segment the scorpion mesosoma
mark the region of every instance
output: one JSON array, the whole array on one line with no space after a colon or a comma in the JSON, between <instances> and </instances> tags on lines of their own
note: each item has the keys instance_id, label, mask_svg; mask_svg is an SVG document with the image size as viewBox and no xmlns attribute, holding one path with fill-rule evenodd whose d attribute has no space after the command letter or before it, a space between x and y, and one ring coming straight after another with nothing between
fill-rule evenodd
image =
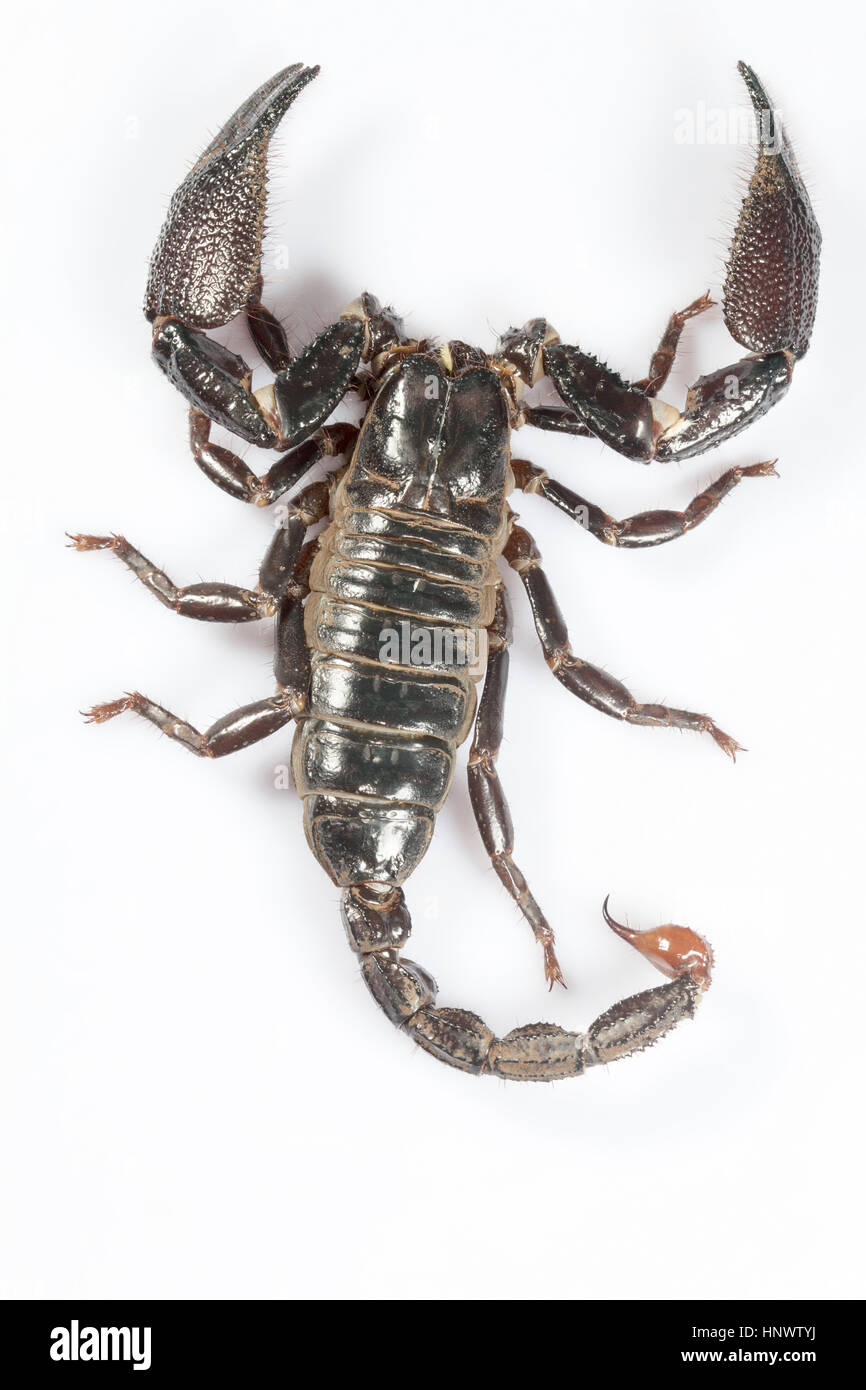
<instances>
[{"instance_id":1,"label":"scorpion mesosoma","mask_svg":"<svg viewBox=\"0 0 866 1390\"><path fill-rule=\"evenodd\" d=\"M485 676L467 769L472 807L494 869L540 942L548 984L561 980L551 929L513 858L513 824L497 771L509 659L510 619L498 561L504 558L523 582L547 664L566 690L606 714L633 724L703 731L734 759L739 745L706 715L638 701L619 681L575 655L532 537L517 522L507 500L515 488L542 495L606 544L638 548L670 541L704 521L743 478L773 475L773 463L729 468L682 512L651 510L619 521L510 451L511 430L526 425L596 438L637 461L689 459L737 434L781 399L808 344L816 307L820 233L784 131L755 72L739 64L759 124L756 165L742 205L727 264L723 306L726 328L749 355L695 382L682 412L659 400L685 323L712 304L707 294L671 316L645 379L631 384L577 346L566 345L542 317L503 334L492 355L455 340L439 346L409 337L395 313L364 292L298 356L291 356L282 325L261 301L267 151L273 130L318 69L293 64L264 83L224 125L174 195L151 262L145 305L156 362L189 402L191 451L204 474L232 497L264 506L277 501L325 458L344 461L294 496L264 558L255 591L218 582L179 588L122 536L71 536L77 550L111 549L162 603L182 615L221 623L275 617L275 694L222 717L203 733L138 692L91 709L95 723L132 710L201 757L222 757L296 722L292 764L310 848L342 893L343 922L367 986L384 1013L429 1053L462 1070L530 1081L552 1081L640 1050L694 1012L711 976L712 949L694 930L670 925L642 932L620 925L603 906L608 925L669 977L667 982L616 1004L580 1034L544 1022L518 1028L500 1039L471 1011L435 1006L436 986L427 971L400 956L411 931L402 885L424 855L452 779L456 750L474 728L476 679ZM274 382L253 391L248 363L206 334L241 314ZM262 476L209 436L214 423L254 446L285 451ZM400 625L416 651L416 638L451 635L420 660L382 657L382 630ZM350 391L366 406L361 427L327 421ZM522 396L545 376L561 398L558 406L531 406ZM485 670L470 669L464 655L483 631L487 638Z\"/></svg>"}]
</instances>

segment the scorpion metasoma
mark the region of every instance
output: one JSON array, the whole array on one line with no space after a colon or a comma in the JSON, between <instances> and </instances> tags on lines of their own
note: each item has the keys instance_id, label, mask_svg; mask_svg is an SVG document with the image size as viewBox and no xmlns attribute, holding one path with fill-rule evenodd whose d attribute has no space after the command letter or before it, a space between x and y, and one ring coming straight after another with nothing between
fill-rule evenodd
<instances>
[{"instance_id":1,"label":"scorpion metasoma","mask_svg":"<svg viewBox=\"0 0 866 1390\"><path fill-rule=\"evenodd\" d=\"M508 506L514 488L542 495L606 544L639 548L673 540L703 522L743 478L773 475L773 463L730 468L682 511L649 511L618 521L526 460L511 457L511 430L527 425L595 438L637 461L689 459L731 438L780 400L809 341L816 306L820 233L786 135L757 76L739 64L758 123L757 160L734 233L724 285L724 321L748 355L694 383L682 412L659 400L685 323L713 302L705 295L671 317L645 379L631 384L577 346L566 345L542 317L505 332L491 355L457 340L440 346L410 338L395 313L364 292L297 357L290 354L284 329L261 301L267 151L274 128L319 68L290 65L262 85L223 126L174 195L151 261L145 304L157 363L190 404L190 440L195 461L210 480L241 502L272 505L323 460L343 460L287 503L253 590L215 582L179 588L122 536L71 536L77 550L111 549L164 605L187 617L232 624L274 616L276 694L226 715L203 733L138 692L91 709L87 717L99 724L129 709L201 757L222 757L296 722L292 766L311 850L341 891L344 924L370 992L389 1018L432 1055L465 1071L547 1082L642 1049L693 1012L710 979L712 952L706 940L684 926L632 931L604 912L608 924L670 979L615 1005L579 1034L542 1022L497 1037L476 1014L437 1006L434 980L401 955L411 930L402 884L423 857L452 779L457 748L475 727L467 769L472 807L494 870L536 934L549 984L561 980L552 931L513 858L512 821L496 769L509 662L510 617L498 561L502 557L523 582L547 663L556 679L581 700L627 723L704 731L733 759L739 745L706 715L637 701L619 681L575 655L535 544ZM242 314L274 381L254 392L248 363L206 334ZM209 435L214 423L256 447L284 451L263 476ZM348 392L365 404L361 427L327 421ZM547 377L561 400L558 406L527 405L523 390ZM477 715L475 685L485 676Z\"/></svg>"}]
</instances>

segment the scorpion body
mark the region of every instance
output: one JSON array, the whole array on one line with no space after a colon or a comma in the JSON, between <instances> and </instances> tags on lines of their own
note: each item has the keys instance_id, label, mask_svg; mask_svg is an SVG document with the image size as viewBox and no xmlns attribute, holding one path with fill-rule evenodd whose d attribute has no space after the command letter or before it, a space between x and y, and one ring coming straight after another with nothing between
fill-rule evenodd
<instances>
[{"instance_id":1,"label":"scorpion body","mask_svg":"<svg viewBox=\"0 0 866 1390\"><path fill-rule=\"evenodd\" d=\"M310 575L311 596L306 606L306 634L313 654L309 720L300 725L295 739L295 781L304 801L309 844L332 877L344 887L371 882L397 885L413 871L429 844L435 817L450 787L457 749L472 729L476 690L465 656L493 620L500 577L496 561L504 543L505 490L509 471L507 406L496 374L481 367L450 378L436 358L414 354L400 361L371 408L347 474L337 489L332 523L324 535ZM441 661L400 665L380 660L382 630L400 630L410 658L416 639L439 630ZM480 416L490 422L483 452L464 453ZM472 487L483 475L485 498L479 506Z\"/></svg>"},{"instance_id":2,"label":"scorpion body","mask_svg":"<svg viewBox=\"0 0 866 1390\"><path fill-rule=\"evenodd\" d=\"M468 771L472 807L493 867L536 935L549 985L562 981L552 931L513 857L514 829L495 763L502 738L511 623L499 562L510 564L523 582L547 664L558 681L580 699L623 722L706 731L732 759L740 746L707 715L639 701L616 679L575 655L532 537L517 522L508 500L515 489L539 493L608 545L645 546L672 540L701 523L743 478L774 474L772 462L728 469L682 512L646 512L619 522L511 451L512 432L526 425L591 436L640 461L692 457L738 433L781 399L808 344L815 309L820 235L788 143L757 77L740 64L760 126L758 164L738 222L725 288L725 323L750 355L694 383L682 413L659 400L685 323L711 305L707 295L672 316L645 379L630 384L586 352L564 343L541 317L503 335L492 355L457 341L437 347L409 337L393 312L365 293L294 359L281 326L262 304L261 256L266 154L272 129L317 70L296 65L275 75L237 110L178 189L154 253L146 299L155 359L189 402L191 451L205 475L237 499L266 506L289 492L317 462L342 457L335 471L292 496L260 569L257 589L209 583L179 588L123 537L73 536L77 550L112 549L165 605L186 616L233 623L274 616L277 694L231 713L203 732L137 692L88 712L97 723L131 709L201 756L222 757L296 721L292 765L310 848L342 893L343 921L369 990L388 1017L437 1058L466 1071L541 1082L570 1076L645 1047L693 1011L710 981L712 950L694 930L670 925L638 933L604 914L608 924L670 979L611 1007L582 1034L539 1022L497 1038L475 1013L436 1005L436 986L427 972L401 955L412 928L402 886L423 857L453 778L457 750L474 729ZM241 312L275 380L253 392L248 364L205 334ZM215 423L255 446L286 450L261 478L210 434ZM326 422L348 391L366 403L361 427ZM522 392L546 376L556 388L561 406L528 406Z\"/></svg>"}]
</instances>

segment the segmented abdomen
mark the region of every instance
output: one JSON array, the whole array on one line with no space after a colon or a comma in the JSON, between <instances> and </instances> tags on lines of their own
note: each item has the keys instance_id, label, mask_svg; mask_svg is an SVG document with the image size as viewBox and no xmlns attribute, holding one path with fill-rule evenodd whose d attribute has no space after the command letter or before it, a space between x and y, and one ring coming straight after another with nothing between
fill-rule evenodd
<instances>
[{"instance_id":1,"label":"segmented abdomen","mask_svg":"<svg viewBox=\"0 0 866 1390\"><path fill-rule=\"evenodd\" d=\"M305 807L305 828L312 850L335 882L344 885L369 881L400 884L413 870L429 845L436 817L451 783L456 749L470 731L475 709L475 682L483 673L481 638L493 615L497 572L485 541L461 529L378 510L350 510L338 505L334 520L323 536L311 574L304 626L312 657L310 716L297 727L293 753L294 777Z\"/></svg>"}]
</instances>

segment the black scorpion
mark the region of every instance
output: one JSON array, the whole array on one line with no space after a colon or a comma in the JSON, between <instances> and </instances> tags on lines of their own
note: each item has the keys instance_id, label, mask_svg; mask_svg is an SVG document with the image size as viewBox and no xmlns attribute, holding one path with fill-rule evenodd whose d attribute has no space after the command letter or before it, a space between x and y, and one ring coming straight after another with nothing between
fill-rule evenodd
<instances>
[{"instance_id":1,"label":"black scorpion","mask_svg":"<svg viewBox=\"0 0 866 1390\"><path fill-rule=\"evenodd\" d=\"M220 758L296 722L292 765L311 849L342 893L343 921L370 991L388 1017L434 1056L466 1071L539 1082L564 1077L643 1048L693 1011L710 980L712 950L693 930L673 925L638 933L605 916L611 927L671 979L618 1003L580 1035L540 1022L497 1038L475 1013L435 1006L436 986L426 971L401 956L411 930L402 885L424 855L451 782L457 749L474 727L468 771L472 807L493 867L542 945L547 981L561 980L551 929L513 858L513 825L496 769L508 672L510 620L498 562L502 556L523 581L548 666L565 688L598 710L630 723L706 731L732 759L739 746L706 715L640 702L618 681L575 655L532 537L516 521L507 501L514 488L543 495L606 544L635 548L670 541L699 525L743 478L771 475L773 463L731 468L681 512L651 511L618 521L526 460L511 457L511 431L526 424L595 438L638 461L689 459L727 440L765 413L787 390L795 363L807 350L816 306L820 234L792 152L762 84L745 64L738 65L758 120L758 158L734 233L724 288L724 323L749 355L695 382L682 412L659 401L685 322L711 305L706 295L671 317L645 379L631 384L537 318L502 335L492 356L457 340L439 347L407 337L400 319L366 292L297 357L291 357L283 329L261 300L267 150L271 135L296 96L319 72L298 64L278 72L228 120L175 193L152 259L145 303L156 362L189 402L191 450L205 475L236 499L267 506L283 496L323 459L344 459L340 467L294 496L262 564L256 591L213 582L179 588L123 537L72 536L78 550L112 549L162 603L189 618L238 623L274 615L276 694L224 716L203 733L137 692L88 712L97 723L131 709L200 756ZM240 313L275 380L254 392L247 362L206 335ZM285 451L261 478L235 453L209 439L213 423L256 447ZM361 427L325 423L350 391L367 407ZM523 392L546 376L562 403L541 408L522 402ZM476 720L475 684L485 676ZM308 531L327 518L327 527L309 540Z\"/></svg>"}]
</instances>

